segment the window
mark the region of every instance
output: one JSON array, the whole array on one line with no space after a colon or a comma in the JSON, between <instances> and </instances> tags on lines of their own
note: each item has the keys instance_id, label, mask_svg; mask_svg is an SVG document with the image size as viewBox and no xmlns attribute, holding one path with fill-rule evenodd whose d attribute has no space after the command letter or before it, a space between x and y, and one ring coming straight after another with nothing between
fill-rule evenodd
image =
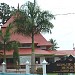
<instances>
[{"instance_id":1,"label":"window","mask_svg":"<svg viewBox=\"0 0 75 75\"><path fill-rule=\"evenodd\" d=\"M7 61L5 62L9 63L13 63L13 58L7 58Z\"/></svg>"},{"instance_id":2,"label":"window","mask_svg":"<svg viewBox=\"0 0 75 75\"><path fill-rule=\"evenodd\" d=\"M40 64L40 58L38 57L39 58L35 58L35 62L36 64Z\"/></svg>"}]
</instances>

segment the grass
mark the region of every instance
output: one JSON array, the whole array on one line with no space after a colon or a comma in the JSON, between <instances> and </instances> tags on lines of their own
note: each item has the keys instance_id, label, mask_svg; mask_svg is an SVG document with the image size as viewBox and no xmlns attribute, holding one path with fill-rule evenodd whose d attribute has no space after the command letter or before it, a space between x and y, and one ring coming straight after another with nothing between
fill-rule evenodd
<instances>
[{"instance_id":1,"label":"grass","mask_svg":"<svg viewBox=\"0 0 75 75\"><path fill-rule=\"evenodd\" d=\"M50 74L46 74L49 75L58 75L58 73L48 73Z\"/></svg>"}]
</instances>

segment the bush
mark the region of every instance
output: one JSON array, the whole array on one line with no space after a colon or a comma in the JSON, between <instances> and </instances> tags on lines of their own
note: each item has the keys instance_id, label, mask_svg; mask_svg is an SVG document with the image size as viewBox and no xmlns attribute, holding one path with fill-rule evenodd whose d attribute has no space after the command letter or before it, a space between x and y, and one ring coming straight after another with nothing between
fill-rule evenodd
<instances>
[{"instance_id":1,"label":"bush","mask_svg":"<svg viewBox=\"0 0 75 75\"><path fill-rule=\"evenodd\" d=\"M41 68L37 68L37 74L43 74L43 69Z\"/></svg>"}]
</instances>

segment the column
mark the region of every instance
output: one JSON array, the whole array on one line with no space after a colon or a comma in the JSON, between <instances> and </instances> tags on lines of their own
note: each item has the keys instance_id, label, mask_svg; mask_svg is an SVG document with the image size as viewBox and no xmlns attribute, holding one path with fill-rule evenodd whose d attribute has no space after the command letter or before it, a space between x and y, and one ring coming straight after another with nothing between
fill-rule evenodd
<instances>
[{"instance_id":1,"label":"column","mask_svg":"<svg viewBox=\"0 0 75 75\"><path fill-rule=\"evenodd\" d=\"M47 75L46 72L46 66L47 62L44 60L42 63L43 71L43 75Z\"/></svg>"},{"instance_id":2,"label":"column","mask_svg":"<svg viewBox=\"0 0 75 75\"><path fill-rule=\"evenodd\" d=\"M27 60L26 63L26 74L30 74L29 62Z\"/></svg>"},{"instance_id":3,"label":"column","mask_svg":"<svg viewBox=\"0 0 75 75\"><path fill-rule=\"evenodd\" d=\"M2 64L2 72L5 73L6 69L6 63L4 61Z\"/></svg>"}]
</instances>

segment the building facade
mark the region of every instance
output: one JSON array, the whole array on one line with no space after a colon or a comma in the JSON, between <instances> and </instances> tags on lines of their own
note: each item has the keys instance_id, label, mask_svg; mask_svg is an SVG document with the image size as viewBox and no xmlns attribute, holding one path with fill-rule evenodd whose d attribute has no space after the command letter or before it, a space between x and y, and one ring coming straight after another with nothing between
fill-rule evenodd
<instances>
[{"instance_id":1,"label":"building facade","mask_svg":"<svg viewBox=\"0 0 75 75\"><path fill-rule=\"evenodd\" d=\"M43 37L41 33L34 36L35 53L35 59L36 57L35 62L35 63L40 64L41 64L41 63L45 58L48 63L53 62L59 60L63 57L65 56L72 55L74 56L75 54L75 50L61 50L57 51L59 50L55 50L51 51L53 50L47 50L53 45L49 42ZM31 52L32 54L31 50L32 51L31 47L32 41L31 37L25 36L24 36L20 34L14 33L16 34L12 33L14 34L11 34L11 40L15 40L20 42L21 44L21 46L19 48L20 61L20 65L25 65L26 61L29 60L27 61L31 62ZM13 50L9 51L6 51L7 60L7 64L13 64ZM14 18L13 16L1 27L2 31L5 31L6 27L11 23L13 22ZM0 59L0 63L2 63L3 60L1 59L3 59L1 55ZM2 52L1 50L0 52Z\"/></svg>"}]
</instances>

